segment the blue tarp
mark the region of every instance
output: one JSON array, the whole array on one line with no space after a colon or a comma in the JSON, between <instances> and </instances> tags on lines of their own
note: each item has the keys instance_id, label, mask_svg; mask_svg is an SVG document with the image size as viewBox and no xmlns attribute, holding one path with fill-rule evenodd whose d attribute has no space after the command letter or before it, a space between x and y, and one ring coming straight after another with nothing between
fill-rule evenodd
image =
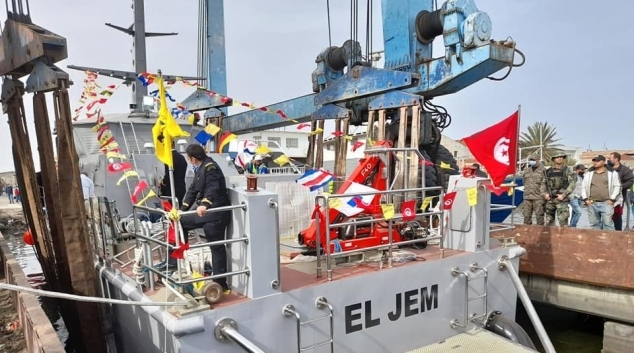
<instances>
[{"instance_id":1,"label":"blue tarp","mask_svg":"<svg viewBox=\"0 0 634 353\"><path fill-rule=\"evenodd\" d=\"M490 218L490 223L502 223L510 215L512 210L500 210L498 211L491 211ZM491 204L504 205L511 205L513 200L511 195L510 197L507 192L506 192L498 196L492 193L491 196ZM523 199L523 190L519 190L515 189L514 192L515 196L514 205L517 207L522 203ZM520 176L518 176L515 181L515 182L519 187L523 186L523 178ZM513 177L505 179L504 183L513 183Z\"/></svg>"}]
</instances>

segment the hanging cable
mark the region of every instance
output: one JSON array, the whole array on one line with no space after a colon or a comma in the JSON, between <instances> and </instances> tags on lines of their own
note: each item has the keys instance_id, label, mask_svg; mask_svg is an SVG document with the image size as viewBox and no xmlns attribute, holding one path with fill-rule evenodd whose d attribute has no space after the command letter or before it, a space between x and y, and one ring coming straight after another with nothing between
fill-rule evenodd
<instances>
[{"instance_id":1,"label":"hanging cable","mask_svg":"<svg viewBox=\"0 0 634 353\"><path fill-rule=\"evenodd\" d=\"M331 28L330 9L329 0L327 0L327 17L328 27L328 31L329 47L332 47Z\"/></svg>"}]
</instances>

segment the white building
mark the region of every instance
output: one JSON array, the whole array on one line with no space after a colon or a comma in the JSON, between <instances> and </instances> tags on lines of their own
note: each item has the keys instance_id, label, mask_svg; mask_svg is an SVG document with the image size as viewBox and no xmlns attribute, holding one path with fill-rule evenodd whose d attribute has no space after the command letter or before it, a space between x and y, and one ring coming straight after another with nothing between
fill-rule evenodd
<instances>
[{"instance_id":1,"label":"white building","mask_svg":"<svg viewBox=\"0 0 634 353\"><path fill-rule=\"evenodd\" d=\"M235 140L231 141L229 147L229 152L238 152L237 149L238 142L246 140L253 141L259 144L263 144L265 142L270 151L273 153L279 152L284 154L291 158L304 160L306 158L308 150L308 140L309 134L306 132L274 130L265 131L242 134Z\"/></svg>"}]
</instances>

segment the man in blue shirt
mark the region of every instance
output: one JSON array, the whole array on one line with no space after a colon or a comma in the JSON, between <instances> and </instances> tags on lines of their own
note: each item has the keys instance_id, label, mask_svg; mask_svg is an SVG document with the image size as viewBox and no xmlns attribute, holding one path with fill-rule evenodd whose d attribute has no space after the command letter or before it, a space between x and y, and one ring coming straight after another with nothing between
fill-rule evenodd
<instances>
[{"instance_id":1,"label":"man in blue shirt","mask_svg":"<svg viewBox=\"0 0 634 353\"><path fill-rule=\"evenodd\" d=\"M269 171L267 167L262 163L262 159L263 159L261 155L256 155L251 162L247 163L245 166L245 172L248 174L269 174Z\"/></svg>"}]
</instances>

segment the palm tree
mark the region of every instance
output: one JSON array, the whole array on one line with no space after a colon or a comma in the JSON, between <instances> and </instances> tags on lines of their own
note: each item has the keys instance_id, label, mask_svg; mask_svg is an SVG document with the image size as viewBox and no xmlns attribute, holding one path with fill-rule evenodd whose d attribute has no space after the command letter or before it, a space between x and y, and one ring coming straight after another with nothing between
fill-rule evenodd
<instances>
[{"instance_id":1,"label":"palm tree","mask_svg":"<svg viewBox=\"0 0 634 353\"><path fill-rule=\"evenodd\" d=\"M557 133L555 127L545 122L536 122L528 127L527 131L521 133L520 136L521 159L524 160L532 156L539 160L540 154L540 145L543 158L543 162L547 165L551 165L551 156L561 153L563 145L558 142L562 139L556 138Z\"/></svg>"}]
</instances>

